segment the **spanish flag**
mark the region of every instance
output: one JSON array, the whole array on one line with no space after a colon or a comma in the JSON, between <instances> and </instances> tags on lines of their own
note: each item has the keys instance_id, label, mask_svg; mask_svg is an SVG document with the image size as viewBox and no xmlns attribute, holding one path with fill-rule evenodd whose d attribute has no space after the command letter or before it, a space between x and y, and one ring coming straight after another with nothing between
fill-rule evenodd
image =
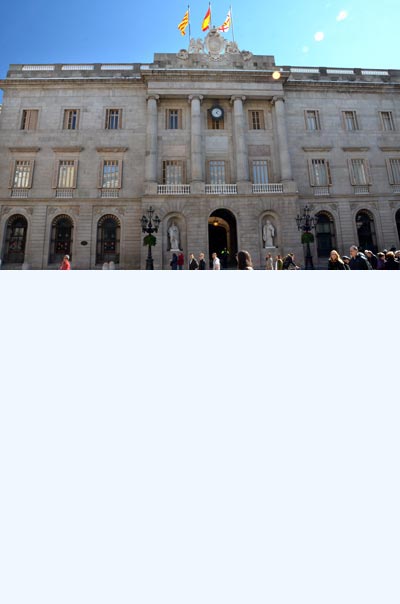
<instances>
[{"instance_id":1,"label":"spanish flag","mask_svg":"<svg viewBox=\"0 0 400 604\"><path fill-rule=\"evenodd\" d=\"M178 26L178 28L183 36L187 34L186 33L185 31L187 27L189 24L189 7L182 20Z\"/></svg>"},{"instance_id":2,"label":"spanish flag","mask_svg":"<svg viewBox=\"0 0 400 604\"><path fill-rule=\"evenodd\" d=\"M207 31L210 27L211 17L211 6L210 4L207 12L203 20L202 25L202 30L203 32Z\"/></svg>"},{"instance_id":3,"label":"spanish flag","mask_svg":"<svg viewBox=\"0 0 400 604\"><path fill-rule=\"evenodd\" d=\"M231 10L229 10L225 21L217 30L225 33L228 32L231 26Z\"/></svg>"}]
</instances>

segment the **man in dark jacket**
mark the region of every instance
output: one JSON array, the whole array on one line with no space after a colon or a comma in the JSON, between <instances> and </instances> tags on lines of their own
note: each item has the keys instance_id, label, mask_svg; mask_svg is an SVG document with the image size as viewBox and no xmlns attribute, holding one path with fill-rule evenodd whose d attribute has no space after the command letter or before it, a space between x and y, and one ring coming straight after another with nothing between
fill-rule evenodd
<instances>
[{"instance_id":1,"label":"man in dark jacket","mask_svg":"<svg viewBox=\"0 0 400 604\"><path fill-rule=\"evenodd\" d=\"M378 263L378 259L376 255L374 255L372 251L368 250L365 250L365 255L371 266L373 270L377 270Z\"/></svg>"},{"instance_id":2,"label":"man in dark jacket","mask_svg":"<svg viewBox=\"0 0 400 604\"><path fill-rule=\"evenodd\" d=\"M351 270L371 270L372 268L366 257L363 253L359 252L357 246L354 245L350 247L350 260L349 265Z\"/></svg>"}]
</instances>

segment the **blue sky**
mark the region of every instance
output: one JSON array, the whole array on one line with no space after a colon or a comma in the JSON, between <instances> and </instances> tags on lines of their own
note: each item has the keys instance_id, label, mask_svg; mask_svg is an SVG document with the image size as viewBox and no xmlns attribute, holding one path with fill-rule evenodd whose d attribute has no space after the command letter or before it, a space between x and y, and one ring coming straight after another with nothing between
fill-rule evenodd
<instances>
[{"instance_id":1,"label":"blue sky","mask_svg":"<svg viewBox=\"0 0 400 604\"><path fill-rule=\"evenodd\" d=\"M179 0L145 2L71 0L67 3L53 0L20 0L17 6L9 2L2 8L0 30L0 77L5 77L9 63L94 62L151 62L154 52L175 52L187 45L188 36L182 37L177 27L187 7L187 2ZM398 25L400 21L400 0L382 0L378 3L371 0L341 0L266 2L259 0L247 0L233 3L235 36L240 48L249 50L256 54L274 54L278 65L297 65L376 68L400 68ZM201 23L209 2L196 0L191 3L192 36L201 37ZM224 21L229 5L229 0L216 0L212 3L213 23L218 26ZM316 41L314 37L317 32L322 32L324 40Z\"/></svg>"}]
</instances>

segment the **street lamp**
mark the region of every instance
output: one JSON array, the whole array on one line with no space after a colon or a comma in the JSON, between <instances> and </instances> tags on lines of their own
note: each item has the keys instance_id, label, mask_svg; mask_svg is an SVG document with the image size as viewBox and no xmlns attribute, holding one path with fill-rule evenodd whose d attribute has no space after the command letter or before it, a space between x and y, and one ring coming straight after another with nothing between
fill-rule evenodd
<instances>
[{"instance_id":1,"label":"street lamp","mask_svg":"<svg viewBox=\"0 0 400 604\"><path fill-rule=\"evenodd\" d=\"M151 248L155 245L156 239L153 234L158 232L158 230L161 220L156 214L153 219L154 210L151 205L147 212L147 216L143 215L140 222L141 222L142 232L147 234L144 241L148 246L148 253L146 261L146 270L154 270L152 252Z\"/></svg>"},{"instance_id":2,"label":"street lamp","mask_svg":"<svg viewBox=\"0 0 400 604\"><path fill-rule=\"evenodd\" d=\"M311 232L314 228L315 229L318 222L318 216L310 216L310 208L306 204L303 210L303 215L298 214L296 220L298 230L303 232L302 239L302 243L306 243L305 269L314 269L312 256L310 246L310 242L314 241L314 237Z\"/></svg>"}]
</instances>

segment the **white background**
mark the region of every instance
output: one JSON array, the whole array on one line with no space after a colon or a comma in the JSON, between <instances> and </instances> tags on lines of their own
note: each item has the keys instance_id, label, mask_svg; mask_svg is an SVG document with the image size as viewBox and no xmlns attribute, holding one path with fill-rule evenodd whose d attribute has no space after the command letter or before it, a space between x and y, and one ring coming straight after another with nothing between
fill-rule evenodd
<instances>
[{"instance_id":1,"label":"white background","mask_svg":"<svg viewBox=\"0 0 400 604\"><path fill-rule=\"evenodd\" d=\"M0 600L2 604L140 604L303 603L311 604L400 603L398 572L400 560L399 425L397 273L265 272L76 272L0 271L1 346L0 463Z\"/></svg>"}]
</instances>

